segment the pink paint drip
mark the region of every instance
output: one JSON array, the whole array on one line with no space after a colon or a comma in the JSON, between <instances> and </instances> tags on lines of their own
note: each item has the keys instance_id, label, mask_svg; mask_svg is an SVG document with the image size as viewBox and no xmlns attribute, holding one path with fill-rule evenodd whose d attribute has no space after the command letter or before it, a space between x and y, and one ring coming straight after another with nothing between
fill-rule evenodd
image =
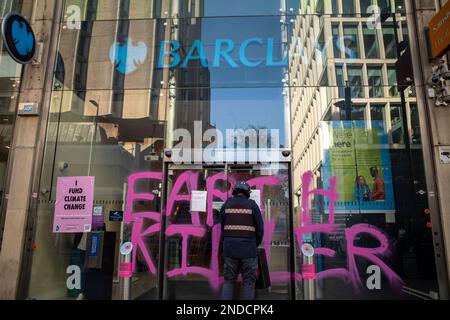
<instances>
[{"instance_id":1,"label":"pink paint drip","mask_svg":"<svg viewBox=\"0 0 450 320\"><path fill-rule=\"evenodd\" d=\"M362 284L357 267L355 257L358 256L362 257L370 261L374 264L379 266L386 276L391 284L395 288L401 288L403 282L401 278L379 258L376 255L384 256L389 252L388 246L389 248L388 240L384 233L372 225L364 224L357 224L345 230L347 242L348 265L352 281L356 290L362 285ZM358 234L364 234L364 233L372 236L380 242L380 246L376 248L370 248L358 247L354 245L354 240Z\"/></svg>"}]
</instances>

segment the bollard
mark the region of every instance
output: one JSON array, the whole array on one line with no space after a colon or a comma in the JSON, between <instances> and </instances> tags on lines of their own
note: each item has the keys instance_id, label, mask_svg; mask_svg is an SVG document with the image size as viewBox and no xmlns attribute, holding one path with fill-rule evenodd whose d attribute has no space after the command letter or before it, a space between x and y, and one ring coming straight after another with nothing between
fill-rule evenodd
<instances>
[{"instance_id":1,"label":"bollard","mask_svg":"<svg viewBox=\"0 0 450 320\"><path fill-rule=\"evenodd\" d=\"M315 300L315 276L316 274L314 260L314 248L311 244L306 242L302 246L301 250L303 255L303 261L302 270L303 280L303 284L304 300Z\"/></svg>"},{"instance_id":2,"label":"bollard","mask_svg":"<svg viewBox=\"0 0 450 320\"><path fill-rule=\"evenodd\" d=\"M133 274L132 270L131 255L133 248L132 242L127 242L121 245L120 252L120 259L119 276L119 280L120 296L121 300L131 300L131 288L132 274Z\"/></svg>"}]
</instances>

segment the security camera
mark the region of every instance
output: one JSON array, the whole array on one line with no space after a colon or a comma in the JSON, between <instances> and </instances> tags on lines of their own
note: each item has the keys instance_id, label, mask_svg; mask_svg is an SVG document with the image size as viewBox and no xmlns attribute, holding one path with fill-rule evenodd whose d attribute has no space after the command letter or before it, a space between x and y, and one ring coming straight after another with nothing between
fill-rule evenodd
<instances>
[{"instance_id":1,"label":"security camera","mask_svg":"<svg viewBox=\"0 0 450 320\"><path fill-rule=\"evenodd\" d=\"M69 166L70 165L66 162L62 161L60 163L59 161L58 167L60 171L62 171L66 170Z\"/></svg>"},{"instance_id":2,"label":"security camera","mask_svg":"<svg viewBox=\"0 0 450 320\"><path fill-rule=\"evenodd\" d=\"M432 78L431 79L432 83L437 84L440 82L440 76L436 74L433 74Z\"/></svg>"},{"instance_id":3,"label":"security camera","mask_svg":"<svg viewBox=\"0 0 450 320\"><path fill-rule=\"evenodd\" d=\"M164 151L166 152L164 153L166 157L171 158L172 156L172 151L170 150L166 150L168 151Z\"/></svg>"},{"instance_id":4,"label":"security camera","mask_svg":"<svg viewBox=\"0 0 450 320\"><path fill-rule=\"evenodd\" d=\"M284 150L283 152L282 150L282 155L285 157L289 157L291 153L289 150Z\"/></svg>"}]
</instances>

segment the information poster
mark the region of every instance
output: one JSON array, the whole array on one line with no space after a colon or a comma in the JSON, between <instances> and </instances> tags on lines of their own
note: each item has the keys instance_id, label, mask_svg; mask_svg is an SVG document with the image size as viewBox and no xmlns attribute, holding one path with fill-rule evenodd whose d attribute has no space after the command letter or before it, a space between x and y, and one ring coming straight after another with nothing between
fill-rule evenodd
<instances>
[{"instance_id":1,"label":"information poster","mask_svg":"<svg viewBox=\"0 0 450 320\"><path fill-rule=\"evenodd\" d=\"M250 194L250 199L255 201L260 209L261 209L261 192L262 191L253 189Z\"/></svg>"},{"instance_id":2,"label":"information poster","mask_svg":"<svg viewBox=\"0 0 450 320\"><path fill-rule=\"evenodd\" d=\"M194 212L206 212L207 210L207 191L192 191L191 194L191 211Z\"/></svg>"},{"instance_id":3,"label":"information poster","mask_svg":"<svg viewBox=\"0 0 450 320\"><path fill-rule=\"evenodd\" d=\"M56 202L55 206L53 230L54 233L77 233L90 232L92 228L93 205L94 195L94 189L95 177L80 176L78 177L60 177L57 179Z\"/></svg>"},{"instance_id":4,"label":"information poster","mask_svg":"<svg viewBox=\"0 0 450 320\"><path fill-rule=\"evenodd\" d=\"M324 188L329 188L328 180L332 177L337 177L337 191L340 195L335 205L335 213L386 213L395 212L395 207L388 136L385 130L383 121L371 121L371 128L367 128L366 121L332 121L324 122L323 133L325 137L324 158L322 169ZM329 205L329 199L325 198L325 211Z\"/></svg>"}]
</instances>

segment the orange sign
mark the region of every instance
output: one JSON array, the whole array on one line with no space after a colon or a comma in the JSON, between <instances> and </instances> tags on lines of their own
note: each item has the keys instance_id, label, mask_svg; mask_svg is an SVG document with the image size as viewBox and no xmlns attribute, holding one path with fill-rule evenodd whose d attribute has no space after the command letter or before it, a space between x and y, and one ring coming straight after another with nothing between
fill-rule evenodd
<instances>
[{"instance_id":1,"label":"orange sign","mask_svg":"<svg viewBox=\"0 0 450 320\"><path fill-rule=\"evenodd\" d=\"M429 25L429 33L432 50L432 58L437 58L441 56L446 53L450 46L450 0L445 5L436 15L431 21Z\"/></svg>"}]
</instances>

